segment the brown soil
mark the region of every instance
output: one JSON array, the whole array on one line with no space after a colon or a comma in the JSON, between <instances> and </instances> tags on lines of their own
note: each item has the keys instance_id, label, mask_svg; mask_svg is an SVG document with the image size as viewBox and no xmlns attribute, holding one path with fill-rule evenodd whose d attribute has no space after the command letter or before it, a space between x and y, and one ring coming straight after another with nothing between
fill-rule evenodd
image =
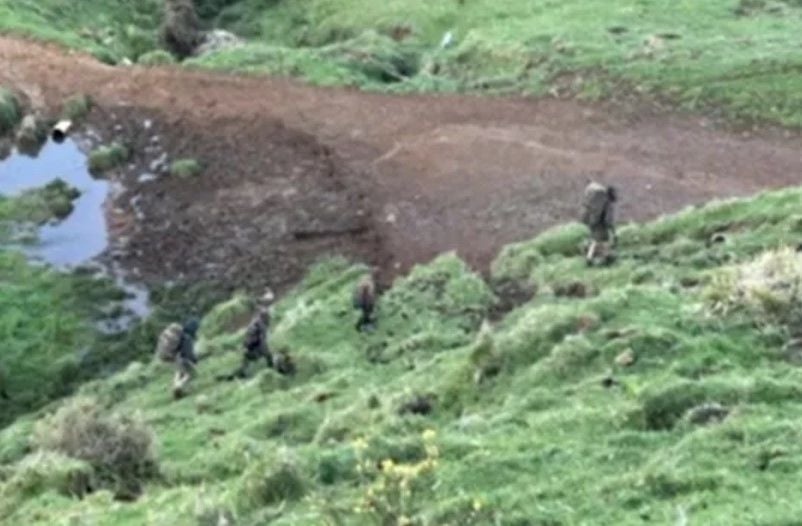
<instances>
[{"instance_id":1,"label":"brown soil","mask_svg":"<svg viewBox=\"0 0 802 526\"><path fill-rule=\"evenodd\" d=\"M120 236L125 243L117 255L150 279L223 279L230 283L258 282L280 286L295 280L307 264L322 253L339 252L398 270L453 248L477 268L485 268L503 244L531 237L548 226L576 218L578 195L591 176L619 186L622 220L641 220L720 196L747 195L763 188L796 184L802 172L801 142L798 133L774 129L726 132L703 118L662 112L642 104L592 105L570 100L421 95L391 96L344 89L320 89L284 79L246 77L171 69L112 68L85 56L18 39L0 38L0 81L25 92L35 106L56 107L64 97L80 92L91 94L99 106L90 119L106 140L119 136L133 142L137 154L134 166L123 175L128 191L116 200ZM142 185L135 180L160 153L152 143L156 135L171 158L196 157L206 166L203 174L190 182L163 177ZM132 197L135 201L145 220L133 221ZM146 119L154 121L150 130L143 126Z\"/></svg>"}]
</instances>

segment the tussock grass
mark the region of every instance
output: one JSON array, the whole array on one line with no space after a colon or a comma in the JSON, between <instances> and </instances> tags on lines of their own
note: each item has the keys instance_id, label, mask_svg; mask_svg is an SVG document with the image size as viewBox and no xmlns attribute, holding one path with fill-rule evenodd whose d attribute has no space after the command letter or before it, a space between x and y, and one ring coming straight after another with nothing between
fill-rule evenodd
<instances>
[{"instance_id":1,"label":"tussock grass","mask_svg":"<svg viewBox=\"0 0 802 526\"><path fill-rule=\"evenodd\" d=\"M81 120L88 114L92 107L92 100L87 94L77 94L66 99L63 104L62 114L62 118L69 119L75 121Z\"/></svg>"},{"instance_id":2,"label":"tussock grass","mask_svg":"<svg viewBox=\"0 0 802 526\"><path fill-rule=\"evenodd\" d=\"M113 169L119 167L128 160L130 153L126 147L119 143L115 142L108 145L101 146L93 150L88 157L88 166L90 171L96 175L100 175Z\"/></svg>"},{"instance_id":3,"label":"tussock grass","mask_svg":"<svg viewBox=\"0 0 802 526\"><path fill-rule=\"evenodd\" d=\"M199 161L192 159L180 159L172 162L169 169L169 172L171 176L183 179L189 179L198 176L202 171L202 167Z\"/></svg>"},{"instance_id":4,"label":"tussock grass","mask_svg":"<svg viewBox=\"0 0 802 526\"><path fill-rule=\"evenodd\" d=\"M22 110L19 102L15 94L5 87L0 87L0 136L10 133L22 119Z\"/></svg>"}]
</instances>

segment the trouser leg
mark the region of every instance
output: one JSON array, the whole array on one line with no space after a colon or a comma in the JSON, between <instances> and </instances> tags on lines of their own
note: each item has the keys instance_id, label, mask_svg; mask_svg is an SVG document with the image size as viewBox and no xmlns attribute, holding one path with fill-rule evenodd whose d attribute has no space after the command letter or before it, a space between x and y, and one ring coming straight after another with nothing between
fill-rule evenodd
<instances>
[{"instance_id":1,"label":"trouser leg","mask_svg":"<svg viewBox=\"0 0 802 526\"><path fill-rule=\"evenodd\" d=\"M185 393L185 388L191 380L193 376L193 369L191 365L187 364L179 364L173 379L173 395L176 399L182 397Z\"/></svg>"},{"instance_id":2,"label":"trouser leg","mask_svg":"<svg viewBox=\"0 0 802 526\"><path fill-rule=\"evenodd\" d=\"M365 328L374 325L373 308L361 308L361 315L356 327L358 331L362 332Z\"/></svg>"},{"instance_id":3,"label":"trouser leg","mask_svg":"<svg viewBox=\"0 0 802 526\"><path fill-rule=\"evenodd\" d=\"M598 242L594 240L591 240L588 250L586 254L586 261L589 265L593 263L595 259L598 249Z\"/></svg>"}]
</instances>

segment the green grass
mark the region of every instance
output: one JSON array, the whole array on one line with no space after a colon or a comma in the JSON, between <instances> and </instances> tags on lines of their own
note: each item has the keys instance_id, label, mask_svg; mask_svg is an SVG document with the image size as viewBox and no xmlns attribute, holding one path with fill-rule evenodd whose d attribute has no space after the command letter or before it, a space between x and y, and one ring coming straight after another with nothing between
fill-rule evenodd
<instances>
[{"instance_id":1,"label":"green grass","mask_svg":"<svg viewBox=\"0 0 802 526\"><path fill-rule=\"evenodd\" d=\"M139 57L137 63L141 65L151 67L175 64L176 60L170 53L164 50L155 50L144 54Z\"/></svg>"},{"instance_id":2,"label":"green grass","mask_svg":"<svg viewBox=\"0 0 802 526\"><path fill-rule=\"evenodd\" d=\"M694 208L644 225L623 226L617 265L588 269L582 258L583 231L577 224L556 228L531 241L506 248L494 264L490 283L517 283L535 288L536 296L508 312L498 313L499 298L488 284L451 253L401 276L380 299L376 331L358 335L349 295L366 268L340 260L323 261L273 307L272 347L290 352L299 368L295 377L283 378L259 365L247 381L219 382L214 378L239 364L239 342L253 303L242 293L206 313L201 329L199 374L185 399L173 402L170 393L171 368L149 358L162 317L130 340L140 349L126 370L82 384L77 396L94 399L111 414L137 414L156 437L160 476L146 484L142 497L131 503L115 502L106 490L75 499L69 481L95 475L84 463L54 462L47 452L28 451L30 430L41 416L33 413L0 431L0 492L14 504L0 511L8 524L66 524L72 516L97 524L215 524L224 516L243 524L399 524L404 516L414 524L673 524L685 517L692 524L791 524L798 516L802 375L782 349L794 328L787 317L761 317L750 309L719 312L709 303L716 276L733 268L747 268L765 251L796 243L802 222L795 212L802 190L791 189ZM706 403L719 403L730 411L724 422L703 425L689 420L688 412ZM433 411L428 415L401 415L398 410L415 395L433 395ZM587 292L582 298L561 294L569 283L581 283ZM802 306L802 295L783 295L789 313ZM630 366L616 365L615 358L625 351L636 357ZM724 243L707 244L710 234L723 232ZM480 332L482 320L493 313L498 320Z\"/></svg>"},{"instance_id":3,"label":"green grass","mask_svg":"<svg viewBox=\"0 0 802 526\"><path fill-rule=\"evenodd\" d=\"M198 176L202 171L202 165L195 159L178 159L171 163L169 172L171 176L186 179Z\"/></svg>"},{"instance_id":4,"label":"green grass","mask_svg":"<svg viewBox=\"0 0 802 526\"><path fill-rule=\"evenodd\" d=\"M87 94L77 94L66 99L63 104L62 113L62 118L77 121L82 119L91 111L92 105L92 100Z\"/></svg>"},{"instance_id":5,"label":"green grass","mask_svg":"<svg viewBox=\"0 0 802 526\"><path fill-rule=\"evenodd\" d=\"M161 3L156 0L144 0L133 2L122 0L102 0L90 2L65 2L61 0L0 0L0 31L49 41L90 52L108 62L114 63L125 57L135 61L141 55L157 47L156 29L159 21Z\"/></svg>"},{"instance_id":6,"label":"green grass","mask_svg":"<svg viewBox=\"0 0 802 526\"><path fill-rule=\"evenodd\" d=\"M5 87L0 87L0 136L10 133L22 119L22 111L18 100L15 94Z\"/></svg>"},{"instance_id":7,"label":"green grass","mask_svg":"<svg viewBox=\"0 0 802 526\"><path fill-rule=\"evenodd\" d=\"M718 108L731 117L764 119L791 126L802 126L801 83L802 53L796 44L802 9L798 2L739 2L735 0L685 1L668 4L658 1L571 0L562 2L513 0L502 2L487 0L436 3L420 1L397 3L351 0L315 0L304 3L280 2L266 5L258 0L242 0L220 11L217 23L251 38L251 47L226 51L194 61L198 66L297 75L319 84L345 84L392 91L473 91L542 93L557 92L591 98L620 96L621 91L669 99L691 110ZM389 38L382 45L405 57L403 75L396 72L370 45L375 35L406 35L402 45ZM382 68L382 76L364 75L365 65ZM445 33L452 32L452 46L439 49ZM746 12L737 8L742 4L756 6Z\"/></svg>"},{"instance_id":8,"label":"green grass","mask_svg":"<svg viewBox=\"0 0 802 526\"><path fill-rule=\"evenodd\" d=\"M88 157L88 168L94 174L98 175L121 166L128 160L130 153L125 146L116 142L110 143L112 144L100 146L91 151Z\"/></svg>"}]
</instances>

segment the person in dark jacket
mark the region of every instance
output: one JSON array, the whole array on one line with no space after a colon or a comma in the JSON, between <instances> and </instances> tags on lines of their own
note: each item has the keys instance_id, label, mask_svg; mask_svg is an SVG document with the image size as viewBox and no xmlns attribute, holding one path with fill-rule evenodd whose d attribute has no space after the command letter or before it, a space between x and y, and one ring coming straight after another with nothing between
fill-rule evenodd
<instances>
[{"instance_id":1,"label":"person in dark jacket","mask_svg":"<svg viewBox=\"0 0 802 526\"><path fill-rule=\"evenodd\" d=\"M267 368L273 368L273 358L268 345L268 331L270 322L269 305L273 299L272 292L268 291L262 298L257 307L257 311L247 327L243 340L243 357L241 365L232 373L217 378L221 380L232 380L236 378L245 378L252 364L264 358Z\"/></svg>"},{"instance_id":2,"label":"person in dark jacket","mask_svg":"<svg viewBox=\"0 0 802 526\"><path fill-rule=\"evenodd\" d=\"M194 349L194 344L199 324L198 320L192 319L185 323L179 340L175 359L176 367L176 371L173 382L173 396L177 399L185 396L185 388L195 375L195 369L198 361Z\"/></svg>"},{"instance_id":3,"label":"person in dark jacket","mask_svg":"<svg viewBox=\"0 0 802 526\"><path fill-rule=\"evenodd\" d=\"M363 277L357 284L354 294L353 302L354 308L360 310L360 317L357 322L356 329L359 332L363 332L366 328L374 326L375 321L373 315L375 309L376 299L376 292L375 279L372 273Z\"/></svg>"}]
</instances>

